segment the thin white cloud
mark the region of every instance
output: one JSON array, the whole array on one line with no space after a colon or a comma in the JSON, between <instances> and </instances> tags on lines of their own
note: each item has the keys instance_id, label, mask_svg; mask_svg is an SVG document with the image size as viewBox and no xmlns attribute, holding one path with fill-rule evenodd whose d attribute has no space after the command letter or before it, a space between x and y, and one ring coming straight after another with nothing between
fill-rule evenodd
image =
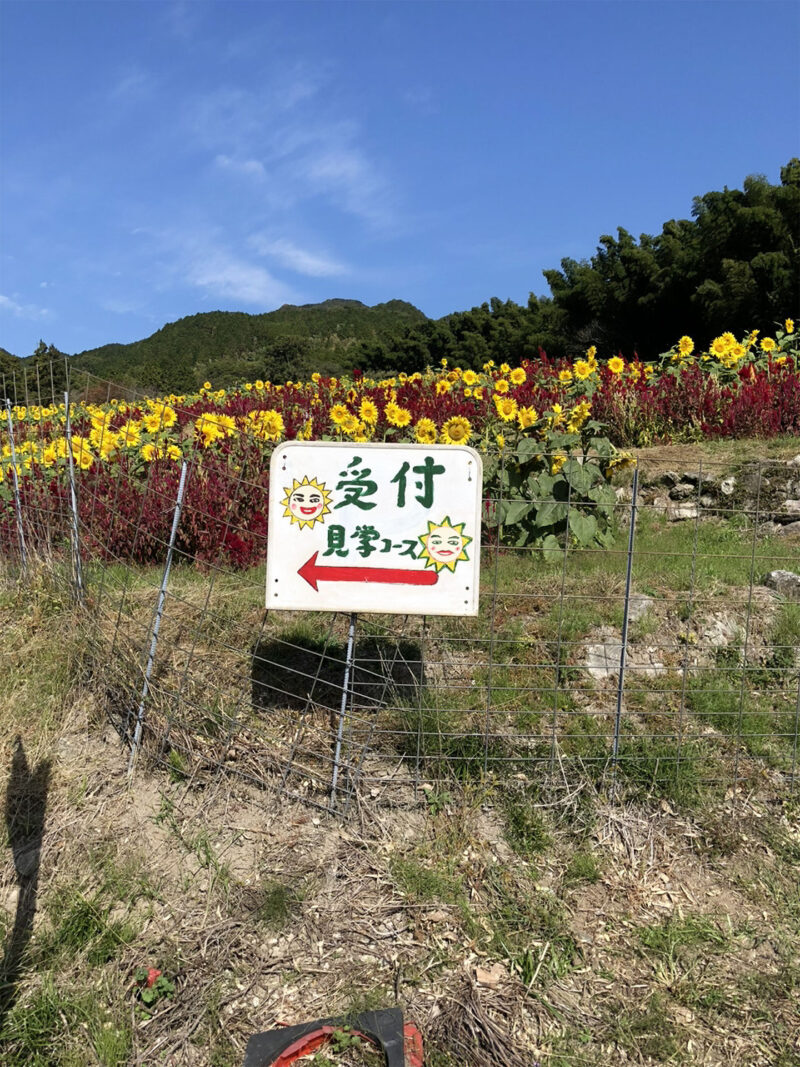
<instances>
[{"instance_id":1,"label":"thin white cloud","mask_svg":"<svg viewBox=\"0 0 800 1067\"><path fill-rule=\"evenodd\" d=\"M439 111L439 107L432 91L428 86L418 86L409 88L401 94L404 102L424 115L431 115Z\"/></svg>"},{"instance_id":2,"label":"thin white cloud","mask_svg":"<svg viewBox=\"0 0 800 1067\"><path fill-rule=\"evenodd\" d=\"M268 309L290 301L295 297L289 286L277 279L264 268L250 263L223 249L209 250L197 254L186 265L186 281L194 287L204 290L208 296L227 299Z\"/></svg>"},{"instance_id":3,"label":"thin white cloud","mask_svg":"<svg viewBox=\"0 0 800 1067\"><path fill-rule=\"evenodd\" d=\"M170 33L184 43L188 42L195 34L200 22L200 5L190 3L185 0L177 0L164 6L161 13L163 21Z\"/></svg>"},{"instance_id":4,"label":"thin white cloud","mask_svg":"<svg viewBox=\"0 0 800 1067\"><path fill-rule=\"evenodd\" d=\"M253 159L236 159L224 154L218 154L215 159L215 164L221 169L241 174L249 177L264 178L266 175L266 170L263 164L259 160Z\"/></svg>"},{"instance_id":5,"label":"thin white cloud","mask_svg":"<svg viewBox=\"0 0 800 1067\"><path fill-rule=\"evenodd\" d=\"M358 149L344 145L324 146L321 151L306 158L303 169L306 177L313 189L330 197L341 209L375 223L383 223L389 221L391 214L388 183L380 176L370 162Z\"/></svg>"},{"instance_id":6,"label":"thin white cloud","mask_svg":"<svg viewBox=\"0 0 800 1067\"><path fill-rule=\"evenodd\" d=\"M323 198L339 210L382 228L396 221L396 199L390 182L360 143L362 134L359 124L351 119L332 116L330 104L320 102L321 81L301 73L284 84L278 83L256 94L233 85L220 86L188 102L185 112L185 133L210 154L217 171L233 176L244 176L261 180L259 209L267 205L274 211L286 210L311 199Z\"/></svg>"},{"instance_id":7,"label":"thin white cloud","mask_svg":"<svg viewBox=\"0 0 800 1067\"><path fill-rule=\"evenodd\" d=\"M260 255L272 257L282 266L294 272L313 277L332 277L349 273L348 268L343 264L323 254L305 249L286 239L270 239L263 235L255 234L250 239L250 244Z\"/></svg>"},{"instance_id":8,"label":"thin white cloud","mask_svg":"<svg viewBox=\"0 0 800 1067\"><path fill-rule=\"evenodd\" d=\"M110 99L115 102L132 102L141 100L150 97L155 87L154 78L150 72L139 66L133 66L123 72L110 90Z\"/></svg>"},{"instance_id":9,"label":"thin white cloud","mask_svg":"<svg viewBox=\"0 0 800 1067\"><path fill-rule=\"evenodd\" d=\"M142 309L142 301L119 299L108 297L101 300L100 305L103 309L114 314L127 315L140 312Z\"/></svg>"},{"instance_id":10,"label":"thin white cloud","mask_svg":"<svg viewBox=\"0 0 800 1067\"><path fill-rule=\"evenodd\" d=\"M5 295L0 294L0 311L5 311L17 317L31 319L46 318L50 313L49 309L32 304L23 304Z\"/></svg>"}]
</instances>

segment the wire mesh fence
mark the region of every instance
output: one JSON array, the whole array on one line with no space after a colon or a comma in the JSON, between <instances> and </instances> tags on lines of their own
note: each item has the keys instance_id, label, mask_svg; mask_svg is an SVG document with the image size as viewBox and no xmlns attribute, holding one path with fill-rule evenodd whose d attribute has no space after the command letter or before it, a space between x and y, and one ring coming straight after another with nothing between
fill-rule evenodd
<instances>
[{"instance_id":1,"label":"wire mesh fence","mask_svg":"<svg viewBox=\"0 0 800 1067\"><path fill-rule=\"evenodd\" d=\"M103 688L106 711L129 749L131 774L144 763L187 782L225 773L343 815L362 802L415 803L422 790L432 805L450 781L486 778L569 793L589 781L612 797L655 796L679 804L706 794L728 798L752 791L792 792L798 782L800 599L800 460L709 461L690 454L672 471L668 453L626 474L604 473L604 495L581 492L576 478L536 498L537 514L551 514L555 534L533 545L521 543L512 519L524 509L499 475L521 459L516 449L483 443L486 478L479 614L476 618L274 612L265 609L268 471L275 433L244 410L217 422L175 397L160 403L85 375L60 399L50 372L47 386L4 382L0 547L6 579L32 585L44 574L71 591L95 656L95 682ZM141 443L148 418L153 432L172 428L177 445ZM540 471L558 471L566 457L545 452L534 457Z\"/></svg>"}]
</instances>

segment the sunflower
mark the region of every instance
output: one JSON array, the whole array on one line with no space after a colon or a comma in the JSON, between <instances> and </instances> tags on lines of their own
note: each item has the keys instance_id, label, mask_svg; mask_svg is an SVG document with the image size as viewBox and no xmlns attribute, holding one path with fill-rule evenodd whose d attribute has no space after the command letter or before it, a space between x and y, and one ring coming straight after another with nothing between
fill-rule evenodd
<instances>
[{"instance_id":1,"label":"sunflower","mask_svg":"<svg viewBox=\"0 0 800 1067\"><path fill-rule=\"evenodd\" d=\"M577 360L574 365L574 375L578 380L583 381L592 376L593 372L592 366L585 360Z\"/></svg>"},{"instance_id":2,"label":"sunflower","mask_svg":"<svg viewBox=\"0 0 800 1067\"><path fill-rule=\"evenodd\" d=\"M385 410L387 421L392 425L401 428L407 426L411 420L411 413L406 408L402 408L393 401L386 405Z\"/></svg>"},{"instance_id":3,"label":"sunflower","mask_svg":"<svg viewBox=\"0 0 800 1067\"><path fill-rule=\"evenodd\" d=\"M773 351L777 347L774 339L770 337L765 337L761 340L760 345L761 349L766 353Z\"/></svg>"},{"instance_id":4,"label":"sunflower","mask_svg":"<svg viewBox=\"0 0 800 1067\"><path fill-rule=\"evenodd\" d=\"M445 422L441 429L440 436L440 440L446 444L463 444L467 442L471 436L472 430L471 425L468 419L462 416L453 416Z\"/></svg>"},{"instance_id":5,"label":"sunflower","mask_svg":"<svg viewBox=\"0 0 800 1067\"><path fill-rule=\"evenodd\" d=\"M268 410L258 410L248 413L247 418L255 437L262 440L276 441L283 435L285 428L282 414L274 409Z\"/></svg>"},{"instance_id":6,"label":"sunflower","mask_svg":"<svg viewBox=\"0 0 800 1067\"><path fill-rule=\"evenodd\" d=\"M724 335L714 338L709 349L710 353L719 358L720 358L726 355L728 351L728 342Z\"/></svg>"},{"instance_id":7,"label":"sunflower","mask_svg":"<svg viewBox=\"0 0 800 1067\"><path fill-rule=\"evenodd\" d=\"M567 456L563 454L557 454L551 457L551 475L555 475L559 472L566 462Z\"/></svg>"},{"instance_id":8,"label":"sunflower","mask_svg":"<svg viewBox=\"0 0 800 1067\"><path fill-rule=\"evenodd\" d=\"M681 357L688 357L693 351L694 347L694 343L692 338L684 334L680 339L678 343L678 352Z\"/></svg>"},{"instance_id":9,"label":"sunflower","mask_svg":"<svg viewBox=\"0 0 800 1067\"><path fill-rule=\"evenodd\" d=\"M148 442L143 445L140 451L142 458L149 463L162 457L162 452L159 447L152 443Z\"/></svg>"},{"instance_id":10,"label":"sunflower","mask_svg":"<svg viewBox=\"0 0 800 1067\"><path fill-rule=\"evenodd\" d=\"M352 413L348 412L345 418L343 418L339 424L340 430L349 435L354 435L364 430L364 424Z\"/></svg>"},{"instance_id":11,"label":"sunflower","mask_svg":"<svg viewBox=\"0 0 800 1067\"><path fill-rule=\"evenodd\" d=\"M376 404L370 398L364 398L361 402L359 409L359 416L362 421L369 425L373 425L377 422L378 416L378 409Z\"/></svg>"},{"instance_id":12,"label":"sunflower","mask_svg":"<svg viewBox=\"0 0 800 1067\"><path fill-rule=\"evenodd\" d=\"M505 396L494 396L494 402L497 413L503 421L512 421L517 418L518 406L516 401L513 397Z\"/></svg>"},{"instance_id":13,"label":"sunflower","mask_svg":"<svg viewBox=\"0 0 800 1067\"><path fill-rule=\"evenodd\" d=\"M525 370L520 367L518 367L510 372L509 379L514 386L520 386L526 381L527 377Z\"/></svg>"},{"instance_id":14,"label":"sunflower","mask_svg":"<svg viewBox=\"0 0 800 1067\"><path fill-rule=\"evenodd\" d=\"M568 369L564 369L559 372L559 381L563 384L568 384L572 381L573 377L573 373Z\"/></svg>"},{"instance_id":15,"label":"sunflower","mask_svg":"<svg viewBox=\"0 0 800 1067\"><path fill-rule=\"evenodd\" d=\"M216 440L225 436L232 436L236 431L236 424L233 418L226 415L205 413L195 420L195 430L203 439L203 446L207 447Z\"/></svg>"},{"instance_id":16,"label":"sunflower","mask_svg":"<svg viewBox=\"0 0 800 1067\"><path fill-rule=\"evenodd\" d=\"M617 356L608 360L608 367L612 374L619 375L625 370L625 362L621 357Z\"/></svg>"},{"instance_id":17,"label":"sunflower","mask_svg":"<svg viewBox=\"0 0 800 1067\"><path fill-rule=\"evenodd\" d=\"M473 370L468 370L464 372L462 380L465 386L474 386L479 381L479 377Z\"/></svg>"},{"instance_id":18,"label":"sunflower","mask_svg":"<svg viewBox=\"0 0 800 1067\"><path fill-rule=\"evenodd\" d=\"M435 444L437 437L437 432L435 424L430 418L424 417L419 419L415 425L414 430L415 440L421 444Z\"/></svg>"},{"instance_id":19,"label":"sunflower","mask_svg":"<svg viewBox=\"0 0 800 1067\"><path fill-rule=\"evenodd\" d=\"M149 433L157 433L162 427L161 419L160 415L154 412L147 414L145 414L141 420L145 430Z\"/></svg>"},{"instance_id":20,"label":"sunflower","mask_svg":"<svg viewBox=\"0 0 800 1067\"><path fill-rule=\"evenodd\" d=\"M436 384L435 390L437 395L443 395L449 393L452 388L452 382L446 379L440 379Z\"/></svg>"},{"instance_id":21,"label":"sunflower","mask_svg":"<svg viewBox=\"0 0 800 1067\"><path fill-rule=\"evenodd\" d=\"M790 335L794 333L795 325L794 320L788 317L785 321L785 334Z\"/></svg>"},{"instance_id":22,"label":"sunflower","mask_svg":"<svg viewBox=\"0 0 800 1067\"><path fill-rule=\"evenodd\" d=\"M508 392L509 388L509 382L504 378L500 378L495 382L494 389L495 392L502 395Z\"/></svg>"},{"instance_id":23,"label":"sunflower","mask_svg":"<svg viewBox=\"0 0 800 1067\"><path fill-rule=\"evenodd\" d=\"M340 427L342 423L350 414L347 408L344 404L339 403L332 406L330 410L330 419L336 427Z\"/></svg>"},{"instance_id":24,"label":"sunflower","mask_svg":"<svg viewBox=\"0 0 800 1067\"><path fill-rule=\"evenodd\" d=\"M517 414L518 424L520 429L524 430L534 425L538 420L538 413L534 407L530 406L520 407Z\"/></svg>"}]
</instances>

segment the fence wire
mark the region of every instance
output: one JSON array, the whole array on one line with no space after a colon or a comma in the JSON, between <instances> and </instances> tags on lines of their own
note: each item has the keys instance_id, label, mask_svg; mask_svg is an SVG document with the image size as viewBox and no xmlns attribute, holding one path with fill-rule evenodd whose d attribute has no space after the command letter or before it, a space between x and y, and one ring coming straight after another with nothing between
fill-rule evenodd
<instances>
[{"instance_id":1,"label":"fence wire","mask_svg":"<svg viewBox=\"0 0 800 1067\"><path fill-rule=\"evenodd\" d=\"M784 792L797 788L800 715L800 459L739 461L734 468L693 454L674 471L643 455L634 476L617 475L607 545L572 536L574 514L600 517L600 503L568 494L541 500L562 515L558 549L515 545L498 520L487 526L482 547L480 612L477 618L270 612L264 608L269 453L273 445L242 418L222 448L185 452L185 499L174 523L181 463L169 454L104 463L103 421L90 422L91 405L124 394L124 405L114 419L115 435L134 417L159 417L147 398L86 375L71 388L73 448L59 447L63 421L55 389L2 382L10 413L1 437L0 554L7 579L31 584L42 570L76 595L98 661L106 711L127 746L141 743L139 764L188 782L228 774L286 796L345 814L363 800L409 805L445 789L449 781L491 778L568 793L589 782L615 799L652 795L680 805L704 794L731 798L756 791ZM486 483L485 515L502 517L506 503L502 478ZM488 471L515 462L513 450L494 447L483 452ZM179 420L200 416L171 398ZM75 461L75 505L69 482L69 454ZM542 455L543 467L554 469L560 457ZM81 443L95 433L83 462Z\"/></svg>"}]
</instances>

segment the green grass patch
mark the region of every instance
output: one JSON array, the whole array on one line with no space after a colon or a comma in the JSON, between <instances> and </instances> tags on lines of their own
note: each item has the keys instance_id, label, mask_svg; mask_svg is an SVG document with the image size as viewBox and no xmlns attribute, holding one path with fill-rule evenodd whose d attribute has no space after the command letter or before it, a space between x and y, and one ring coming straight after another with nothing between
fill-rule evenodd
<instances>
[{"instance_id":1,"label":"green grass patch","mask_svg":"<svg viewBox=\"0 0 800 1067\"><path fill-rule=\"evenodd\" d=\"M405 898L416 903L439 902L453 904L465 899L463 880L444 865L431 865L413 857L397 857L392 861L390 868L392 877L396 885Z\"/></svg>"},{"instance_id":2,"label":"green grass patch","mask_svg":"<svg viewBox=\"0 0 800 1067\"><path fill-rule=\"evenodd\" d=\"M593 853L583 850L577 850L569 859L562 878L562 887L569 888L584 885L593 884L599 881L601 876L601 869L599 861Z\"/></svg>"},{"instance_id":3,"label":"green grass patch","mask_svg":"<svg viewBox=\"0 0 800 1067\"><path fill-rule=\"evenodd\" d=\"M3 1062L6 1067L84 1067L89 1063L101 1064L105 1067L121 1067L128 1063L132 1048L132 1039L127 1009L117 997L110 996L97 989L78 988L63 981L59 984L46 975L28 996L19 1000L7 1016L0 1038L3 1045Z\"/></svg>"},{"instance_id":4,"label":"green grass patch","mask_svg":"<svg viewBox=\"0 0 800 1067\"><path fill-rule=\"evenodd\" d=\"M286 880L267 878L256 889L254 895L250 895L250 908L257 922L271 930L282 930L300 913L306 895L304 887L289 884Z\"/></svg>"},{"instance_id":5,"label":"green grass patch","mask_svg":"<svg viewBox=\"0 0 800 1067\"><path fill-rule=\"evenodd\" d=\"M707 746L698 740L686 739L681 745L675 738L653 735L622 736L618 751L618 774L632 795L640 799L664 798L681 807L694 808L701 804L706 795L708 781L719 773L719 768Z\"/></svg>"}]
</instances>

